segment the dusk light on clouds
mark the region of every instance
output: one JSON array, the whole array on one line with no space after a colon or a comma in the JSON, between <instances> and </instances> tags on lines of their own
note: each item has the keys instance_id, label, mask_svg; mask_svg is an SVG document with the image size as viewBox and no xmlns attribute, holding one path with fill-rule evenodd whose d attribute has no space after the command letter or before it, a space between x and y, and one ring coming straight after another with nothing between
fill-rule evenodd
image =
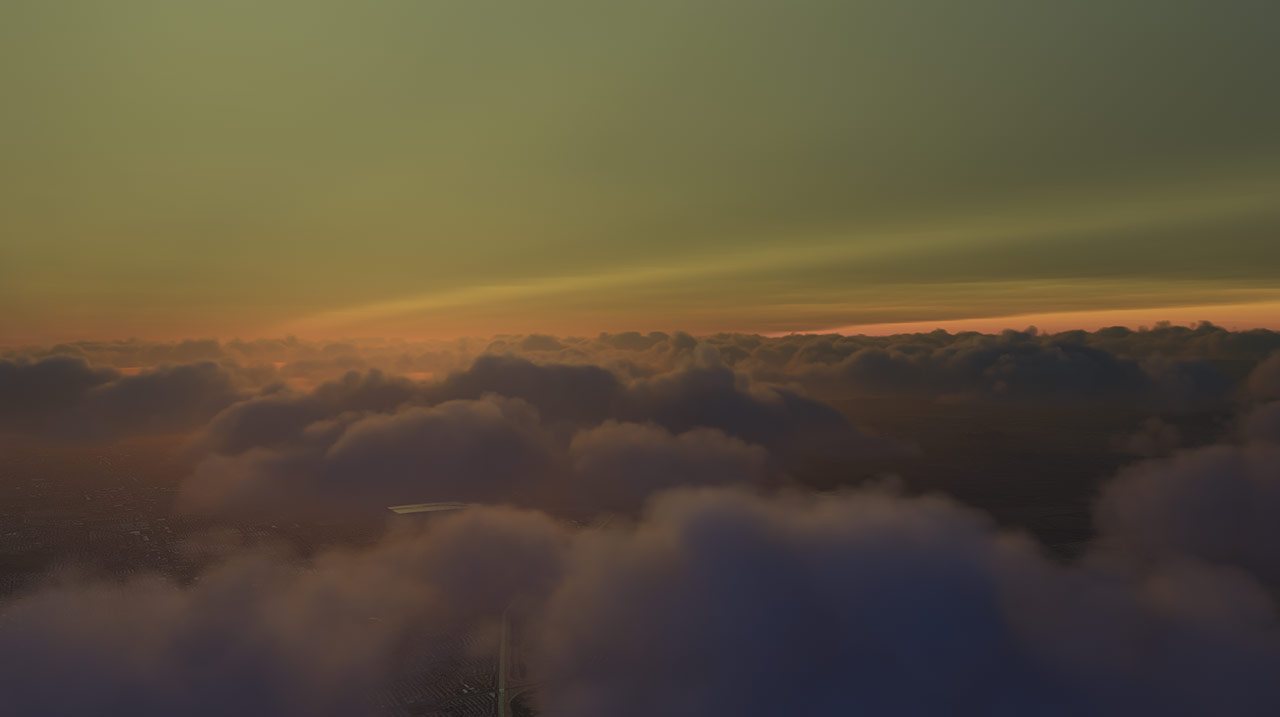
<instances>
[{"instance_id":1,"label":"dusk light on clouds","mask_svg":"<svg viewBox=\"0 0 1280 717\"><path fill-rule=\"evenodd\" d=\"M1280 697L1280 3L1255 0L45 0L0 2L0 712L17 717L720 717L1276 717Z\"/></svg>"}]
</instances>

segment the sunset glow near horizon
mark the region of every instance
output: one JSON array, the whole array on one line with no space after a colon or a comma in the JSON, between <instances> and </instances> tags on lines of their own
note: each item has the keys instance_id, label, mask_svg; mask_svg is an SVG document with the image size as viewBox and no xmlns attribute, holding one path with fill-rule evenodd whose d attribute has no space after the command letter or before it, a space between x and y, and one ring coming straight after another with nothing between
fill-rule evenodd
<instances>
[{"instance_id":1,"label":"sunset glow near horizon","mask_svg":"<svg viewBox=\"0 0 1280 717\"><path fill-rule=\"evenodd\" d=\"M524 7L434 2L113 3L11 4L0 10L0 77L9 89L0 141L0 342L8 345L109 337L400 336L444 338L516 331L584 335L631 328L778 333L842 329L883 333L897 326L975 327L1210 321L1240 328L1280 326L1276 269L1280 264L1280 100L1271 75L1280 58L1271 34L1280 12L1262 3L1222 13L1194 0L1165 3L1154 17L1146 1L1048 6L1005 1L970 9L950 3L764 3L663 2L610 6L566 0Z\"/></svg>"}]
</instances>

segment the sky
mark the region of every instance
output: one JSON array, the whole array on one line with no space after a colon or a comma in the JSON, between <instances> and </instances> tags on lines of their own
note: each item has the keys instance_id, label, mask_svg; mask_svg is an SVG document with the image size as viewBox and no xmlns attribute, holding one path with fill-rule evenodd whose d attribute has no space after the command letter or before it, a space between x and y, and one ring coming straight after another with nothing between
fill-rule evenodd
<instances>
[{"instance_id":1,"label":"sky","mask_svg":"<svg viewBox=\"0 0 1280 717\"><path fill-rule=\"evenodd\" d=\"M582 334L625 329L780 333L828 329L1068 321L1082 326L1205 318L1240 326L1280 326L1280 90L1276 82L1280 4L1258 0L896 1L548 0L536 3L436 0L70 0L0 4L0 337L9 342L127 337L380 336L446 337L512 331Z\"/></svg>"}]
</instances>

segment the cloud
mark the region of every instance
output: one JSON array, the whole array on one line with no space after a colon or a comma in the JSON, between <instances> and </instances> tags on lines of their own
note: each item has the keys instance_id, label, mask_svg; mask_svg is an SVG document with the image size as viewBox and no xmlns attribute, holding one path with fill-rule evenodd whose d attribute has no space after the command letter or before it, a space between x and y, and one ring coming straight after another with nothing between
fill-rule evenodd
<instances>
[{"instance_id":1,"label":"cloud","mask_svg":"<svg viewBox=\"0 0 1280 717\"><path fill-rule=\"evenodd\" d=\"M701 427L716 428L733 437L768 448L774 455L785 461L817 457L842 460L881 454L891 449L887 443L861 434L842 413L827 403L811 398L791 389L756 381L721 364L714 355L677 370L634 380L618 413L619 418L635 422L653 422L675 433Z\"/></svg>"},{"instance_id":2,"label":"cloud","mask_svg":"<svg viewBox=\"0 0 1280 717\"><path fill-rule=\"evenodd\" d=\"M139 433L179 433L200 427L212 416L243 397L234 373L217 363L163 364L135 375L124 375L111 368L93 366L81 358L55 356L36 360L0 360L0 423L11 430L77 438L106 438Z\"/></svg>"},{"instance_id":3,"label":"cloud","mask_svg":"<svg viewBox=\"0 0 1280 717\"><path fill-rule=\"evenodd\" d=\"M46 420L60 412L70 410L78 404L89 389L120 379L120 374L109 368L92 366L82 358L59 356L36 361L23 359L0 361L0 414L9 425L29 425Z\"/></svg>"},{"instance_id":4,"label":"cloud","mask_svg":"<svg viewBox=\"0 0 1280 717\"><path fill-rule=\"evenodd\" d=\"M1156 417L1152 417L1145 420L1139 428L1131 434L1113 441L1116 448L1128 454L1150 458L1168 454L1178 447L1182 441L1181 433L1176 426Z\"/></svg>"},{"instance_id":5,"label":"cloud","mask_svg":"<svg viewBox=\"0 0 1280 717\"><path fill-rule=\"evenodd\" d=\"M258 447L230 455L215 454L202 461L184 486L184 501L190 507L291 510L321 509L379 514L390 505L430 501L498 502L529 503L544 497L555 474L557 460L550 437L545 434L532 407L519 400L487 395L485 399L448 401L431 407L405 407L390 413L346 412L333 419L316 420L300 430L292 441L274 448Z\"/></svg>"},{"instance_id":6,"label":"cloud","mask_svg":"<svg viewBox=\"0 0 1280 717\"><path fill-rule=\"evenodd\" d=\"M421 390L416 383L403 377L389 376L378 370L363 372L348 372L340 379L324 383L309 392L293 392L279 388L230 406L211 420L202 438L202 447L222 454L236 455L254 447L268 447L297 440L308 426L323 420L335 418L345 413L367 411L390 412L402 405L418 399Z\"/></svg>"},{"instance_id":7,"label":"cloud","mask_svg":"<svg viewBox=\"0 0 1280 717\"><path fill-rule=\"evenodd\" d=\"M697 428L675 435L657 425L607 422L600 426L576 433L569 446L572 503L596 510L636 511L648 497L668 488L684 486L739 484L760 486L770 473L768 451L712 428Z\"/></svg>"},{"instance_id":8,"label":"cloud","mask_svg":"<svg viewBox=\"0 0 1280 717\"><path fill-rule=\"evenodd\" d=\"M1218 445L1178 453L1167 459L1144 462L1125 470L1104 489L1096 515L1101 537L1126 556L1148 561L1188 556L1245 570L1274 587L1280 587L1280 525L1274 518L1280 511L1280 444L1254 443L1243 445Z\"/></svg>"},{"instance_id":9,"label":"cloud","mask_svg":"<svg viewBox=\"0 0 1280 717\"><path fill-rule=\"evenodd\" d=\"M1280 351L1276 351L1263 361L1259 363L1249 376L1247 380L1247 387L1249 392L1253 397L1264 400L1273 400L1280 399Z\"/></svg>"},{"instance_id":10,"label":"cloud","mask_svg":"<svg viewBox=\"0 0 1280 717\"><path fill-rule=\"evenodd\" d=\"M0 409L9 428L97 435L206 427L188 449L194 467L183 488L190 505L224 509L382 513L393 503L455 499L543 508L556 515L618 510L636 517L602 529L576 529L541 512L504 507L475 508L434 522L427 533L391 531L373 548L324 552L307 562L273 553L234 556L183 588L153 579L106 585L68 577L0 607L0 702L23 714L352 714L368 709L367 697L420 657L435 634L481 633L514 599L546 714L798 714L857 711L879 714L1271 715L1280 709L1279 551L1280 436L1277 403L1259 405L1242 420L1239 440L1131 465L1103 490L1095 516L1101 540L1075 564L1052 563L1025 537L997 531L985 517L939 497L911 498L879 490L811 496L775 490L786 472L807 457L834 455L856 461L884 448L803 387L953 390L978 400L1143 400L1170 387L1183 397L1205 396L1198 387L1265 372L1268 337L1203 327L1045 337L1028 331L989 336L937 333L898 337L766 337L617 334L588 339L508 337L478 346L457 344L443 362L479 357L426 382L366 367L304 391L273 384L249 395L245 378L227 363L166 364L131 375L68 354L0 361ZM293 352L295 362L318 360L317 376L343 362L417 362L428 349L286 342L221 346L226 354ZM1165 423L1150 423L1135 444L1146 454L1174 448ZM1214 347L1215 363L1194 363L1188 346Z\"/></svg>"},{"instance_id":11,"label":"cloud","mask_svg":"<svg viewBox=\"0 0 1280 717\"><path fill-rule=\"evenodd\" d=\"M269 553L240 556L205 573L185 589L152 578L117 584L65 581L6 605L0 621L0 658L7 667L0 679L0 703L15 714L224 715L228 714L345 715L370 711L369 692L415 662L466 657L445 652L429 638L442 633L466 632L497 615L514 594L539 594L559 578L564 531L543 515L492 508L436 525L429 536L398 534L369 550L329 552L299 570Z\"/></svg>"},{"instance_id":12,"label":"cloud","mask_svg":"<svg viewBox=\"0 0 1280 717\"><path fill-rule=\"evenodd\" d=\"M177 365L163 364L151 370L92 388L84 395L82 403L72 412L71 419L75 431L89 434L150 433L180 432L195 429L223 409L242 397L231 376L223 367L211 362Z\"/></svg>"},{"instance_id":13,"label":"cloud","mask_svg":"<svg viewBox=\"0 0 1280 717\"><path fill-rule=\"evenodd\" d=\"M521 349L527 351L556 351L564 349L565 345L559 341L556 337L546 335L534 334L528 336L521 340L520 345Z\"/></svg>"},{"instance_id":14,"label":"cloud","mask_svg":"<svg viewBox=\"0 0 1280 717\"><path fill-rule=\"evenodd\" d=\"M483 631L508 605L528 637L523 652L543 712L558 715L816 714L825 711L915 715L1089 714L1270 715L1280 704L1280 636L1274 599L1244 572L1206 563L1193 555L1149 565L1086 562L1068 567L1049 562L1026 537L997 532L984 517L939 497L909 498L877 490L820 496L785 493L768 498L721 488L668 492L639 521L601 529L576 529L532 511L478 507L437 520L424 533L393 531L372 548L326 552L298 571L267 554L235 558L184 588L149 580L112 585L63 582L8 604L0 621L0 657L12 668L0 677L0 701L24 714L62 714L79 711L142 714L348 714L368 709L367 698L414 663L420 671L435 636ZM661 445L670 441L648 429L609 426Z\"/></svg>"},{"instance_id":15,"label":"cloud","mask_svg":"<svg viewBox=\"0 0 1280 717\"><path fill-rule=\"evenodd\" d=\"M995 533L977 516L940 499L907 499L870 492L835 498L791 497L769 500L719 491L672 493L632 533L582 536L572 547L563 585L551 596L541 628L540 704L549 715L695 715L718 713L753 715L847 713L916 715L1135 714L1268 714L1280 705L1280 692L1269 675L1280 665L1274 607L1256 585L1200 566L1144 575L1123 575L1052 566L1025 539Z\"/></svg>"},{"instance_id":16,"label":"cloud","mask_svg":"<svg viewBox=\"0 0 1280 717\"><path fill-rule=\"evenodd\" d=\"M1242 421L1242 435L1245 440L1270 442L1280 444L1280 401L1275 401L1258 407L1244 417Z\"/></svg>"},{"instance_id":17,"label":"cloud","mask_svg":"<svg viewBox=\"0 0 1280 717\"><path fill-rule=\"evenodd\" d=\"M1178 408L1222 402L1236 387L1247 386L1249 373L1270 353L1280 351L1280 332L1262 330L1232 331L1204 322L1192 327L1163 324L1137 330L1122 327L1053 333L1007 331L1001 334L935 332L889 336L798 335L775 337L740 334L716 334L695 338L682 332L605 333L589 338L529 334L437 341L372 340L343 342L307 341L293 338L246 341L119 342L80 342L47 348L31 347L9 354L11 360L72 356L98 365L133 371L166 362L176 363L214 360L231 367L247 388L258 388L282 379L299 389L338 379L350 371L379 370L385 374L440 381L453 374L452 392L435 398L479 398L481 385L508 395L497 383L520 381L518 362L607 371L623 383L681 370L691 364L721 364L758 382L798 386L820 396L910 393L976 400L1136 400ZM556 377L568 391L588 386L591 379L584 373ZM1267 386L1263 368L1256 369L1256 386ZM546 409L549 401L522 396ZM602 383L590 388L614 391ZM550 381L550 370L536 378Z\"/></svg>"},{"instance_id":18,"label":"cloud","mask_svg":"<svg viewBox=\"0 0 1280 717\"><path fill-rule=\"evenodd\" d=\"M203 457L183 486L183 505L190 509L257 510L383 514L388 505L430 501L525 504L588 516L603 511L637 512L651 494L676 486L731 484L762 485L778 470L768 451L712 428L698 427L676 434L654 424L619 423L610 419L597 426L570 431L556 430L540 421L537 411L525 401L488 394L480 400L457 399L432 406L405 406L391 413L349 412L308 424L291 441L227 454L215 453Z\"/></svg>"},{"instance_id":19,"label":"cloud","mask_svg":"<svg viewBox=\"0 0 1280 717\"><path fill-rule=\"evenodd\" d=\"M690 363L671 371L631 380L593 364L537 363L512 355L483 355L470 367L433 382L418 382L373 371L350 374L306 392L277 390L237 403L216 416L188 452L196 466L184 492L191 506L231 508L317 504L356 510L378 510L397 503L454 500L565 507L590 512L602 509L635 511L650 493L676 485L745 481L753 484L814 456L843 461L885 453L889 444L861 434L833 407L784 388L756 383L717 362L713 353L706 363Z\"/></svg>"},{"instance_id":20,"label":"cloud","mask_svg":"<svg viewBox=\"0 0 1280 717\"><path fill-rule=\"evenodd\" d=\"M763 352L761 375L780 379L793 378L821 395L908 394L1006 400L1118 400L1134 402L1196 403L1223 399L1231 385L1214 367L1201 361L1157 355L1144 357L1128 356L1090 345L1088 337L1007 331L999 335L934 333L884 337L823 336L797 337ZM754 359L744 359L742 370L751 371Z\"/></svg>"},{"instance_id":21,"label":"cloud","mask_svg":"<svg viewBox=\"0 0 1280 717\"><path fill-rule=\"evenodd\" d=\"M985 527L972 517L936 503L915 507L872 495L864 500L767 503L744 495L701 493L669 496L635 532L620 538L585 539L571 556L570 573L579 578L552 597L541 637L545 648L543 707L551 714L706 714L712 711L756 715L849 710L852 701L870 713L926 713L916 699L940 707L957 699L991 658L1008 666L1013 660L996 656L1004 639L994 576L989 574ZM907 675L921 679L912 690L903 689Z\"/></svg>"},{"instance_id":22,"label":"cloud","mask_svg":"<svg viewBox=\"0 0 1280 717\"><path fill-rule=\"evenodd\" d=\"M490 393L523 400L538 408L543 417L550 421L599 422L617 414L626 391L625 383L615 374L602 366L555 363L541 364L511 355L482 355L469 368L451 373L433 389L431 400L476 399Z\"/></svg>"}]
</instances>

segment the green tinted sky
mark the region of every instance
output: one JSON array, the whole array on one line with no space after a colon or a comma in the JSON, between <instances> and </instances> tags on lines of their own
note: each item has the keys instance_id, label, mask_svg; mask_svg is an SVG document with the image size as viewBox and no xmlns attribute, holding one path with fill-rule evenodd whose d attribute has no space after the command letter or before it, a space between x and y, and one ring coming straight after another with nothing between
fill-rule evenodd
<instances>
[{"instance_id":1,"label":"green tinted sky","mask_svg":"<svg viewBox=\"0 0 1280 717\"><path fill-rule=\"evenodd\" d=\"M33 0L0 4L0 331L11 337L224 335L274 333L439 335L501 331L587 332L608 329L772 330L1048 311L1277 300L1280 229L1280 2L1231 0L951 1L690 0L489 2L485 0Z\"/></svg>"}]
</instances>

